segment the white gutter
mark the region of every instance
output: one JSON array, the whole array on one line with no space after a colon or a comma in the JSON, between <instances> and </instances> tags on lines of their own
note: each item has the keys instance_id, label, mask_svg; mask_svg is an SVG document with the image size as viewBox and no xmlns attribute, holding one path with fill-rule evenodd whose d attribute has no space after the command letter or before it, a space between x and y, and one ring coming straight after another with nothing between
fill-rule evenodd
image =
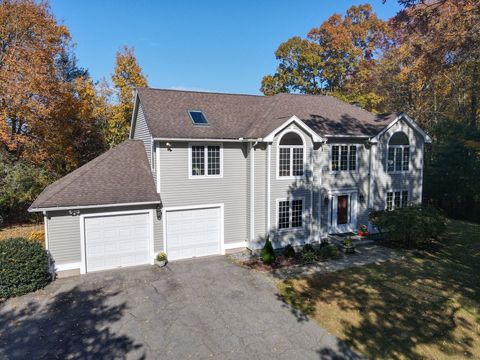
<instances>
[{"instance_id":1,"label":"white gutter","mask_svg":"<svg viewBox=\"0 0 480 360\"><path fill-rule=\"evenodd\" d=\"M157 201L153 202L146 202L124 203L109 204L89 205L76 205L61 207L53 207L39 208L29 209L28 212L34 212L55 211L81 209L102 208L109 207L132 206L147 205L160 204L162 201Z\"/></svg>"},{"instance_id":2,"label":"white gutter","mask_svg":"<svg viewBox=\"0 0 480 360\"><path fill-rule=\"evenodd\" d=\"M159 138L153 138L154 141L179 141L200 142L250 142L254 141L258 142L263 140L259 138L249 139L240 138L236 139L213 138L176 138L163 137Z\"/></svg>"}]
</instances>

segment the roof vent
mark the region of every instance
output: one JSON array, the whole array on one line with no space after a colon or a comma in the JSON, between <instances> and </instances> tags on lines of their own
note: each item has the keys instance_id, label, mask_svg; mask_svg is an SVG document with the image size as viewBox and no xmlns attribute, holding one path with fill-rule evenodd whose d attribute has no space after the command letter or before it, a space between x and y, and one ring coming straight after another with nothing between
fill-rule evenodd
<instances>
[{"instance_id":1,"label":"roof vent","mask_svg":"<svg viewBox=\"0 0 480 360\"><path fill-rule=\"evenodd\" d=\"M208 125L208 121L207 119L201 110L188 110L188 113L194 125Z\"/></svg>"}]
</instances>

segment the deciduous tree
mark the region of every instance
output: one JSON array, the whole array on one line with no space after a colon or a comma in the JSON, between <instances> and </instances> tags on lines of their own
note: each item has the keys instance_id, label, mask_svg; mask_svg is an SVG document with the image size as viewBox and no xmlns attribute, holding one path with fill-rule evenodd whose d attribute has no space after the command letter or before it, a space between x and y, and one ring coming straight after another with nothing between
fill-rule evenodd
<instances>
[{"instance_id":1,"label":"deciduous tree","mask_svg":"<svg viewBox=\"0 0 480 360\"><path fill-rule=\"evenodd\" d=\"M128 138L131 117L132 119L134 94L136 88L148 86L146 78L143 74L134 52L133 48L124 46L121 51L117 52L116 59L116 64L112 80L117 103L112 107L112 115L108 122L108 126L106 134L106 140L109 146L113 146L123 141Z\"/></svg>"}]
</instances>

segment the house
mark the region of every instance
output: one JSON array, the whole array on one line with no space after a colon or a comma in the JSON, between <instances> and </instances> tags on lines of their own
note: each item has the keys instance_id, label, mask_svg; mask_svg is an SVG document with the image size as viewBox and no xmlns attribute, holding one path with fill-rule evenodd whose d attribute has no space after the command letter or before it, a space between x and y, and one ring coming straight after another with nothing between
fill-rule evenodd
<instances>
[{"instance_id":1,"label":"house","mask_svg":"<svg viewBox=\"0 0 480 360\"><path fill-rule=\"evenodd\" d=\"M141 88L137 91L129 139L47 187L31 206L30 211L43 212L47 247L53 257L58 271L79 273L143 264L152 264L156 253L165 251L171 260L218 254L237 248L260 249L268 234L275 248L321 241L330 234L354 231L362 224L368 225L368 209L390 209L422 201L422 189L424 144L432 140L413 120L403 113L377 115L329 96L281 94L272 97Z\"/></svg>"}]
</instances>

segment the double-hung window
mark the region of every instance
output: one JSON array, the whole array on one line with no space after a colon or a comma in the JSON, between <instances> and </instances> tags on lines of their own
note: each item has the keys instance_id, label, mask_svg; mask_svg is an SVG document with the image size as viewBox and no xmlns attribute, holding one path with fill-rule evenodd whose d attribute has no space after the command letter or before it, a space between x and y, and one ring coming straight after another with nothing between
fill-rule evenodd
<instances>
[{"instance_id":1,"label":"double-hung window","mask_svg":"<svg viewBox=\"0 0 480 360\"><path fill-rule=\"evenodd\" d=\"M222 149L220 145L199 145L195 144L190 146L190 177L194 178L197 177L222 177Z\"/></svg>"},{"instance_id":2,"label":"double-hung window","mask_svg":"<svg viewBox=\"0 0 480 360\"><path fill-rule=\"evenodd\" d=\"M391 191L387 192L386 203L386 209L390 211L395 209L398 208L406 207L408 204L409 199L408 191L404 190L402 191Z\"/></svg>"},{"instance_id":3,"label":"double-hung window","mask_svg":"<svg viewBox=\"0 0 480 360\"><path fill-rule=\"evenodd\" d=\"M303 199L294 199L290 200L278 200L278 229L290 229L301 228L303 225Z\"/></svg>"},{"instance_id":4,"label":"double-hung window","mask_svg":"<svg viewBox=\"0 0 480 360\"><path fill-rule=\"evenodd\" d=\"M410 152L409 142L408 138L405 133L401 132L397 132L390 138L388 146L387 157L387 172L405 172L409 170Z\"/></svg>"},{"instance_id":5,"label":"double-hung window","mask_svg":"<svg viewBox=\"0 0 480 360\"><path fill-rule=\"evenodd\" d=\"M331 145L331 170L335 172L342 171L357 171L357 145Z\"/></svg>"},{"instance_id":6,"label":"double-hung window","mask_svg":"<svg viewBox=\"0 0 480 360\"><path fill-rule=\"evenodd\" d=\"M282 136L279 144L278 161L278 177L302 177L304 174L304 146L302 138L297 134L293 132L290 132Z\"/></svg>"}]
</instances>

